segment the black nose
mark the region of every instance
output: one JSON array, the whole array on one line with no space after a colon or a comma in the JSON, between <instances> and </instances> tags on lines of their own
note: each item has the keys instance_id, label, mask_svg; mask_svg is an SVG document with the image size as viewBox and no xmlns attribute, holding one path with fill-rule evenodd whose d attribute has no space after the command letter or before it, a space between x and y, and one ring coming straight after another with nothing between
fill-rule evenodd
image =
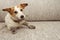
<instances>
[{"instance_id":1,"label":"black nose","mask_svg":"<svg viewBox=\"0 0 60 40\"><path fill-rule=\"evenodd\" d=\"M24 18L23 14L22 16L21 14L21 18Z\"/></svg>"},{"instance_id":2,"label":"black nose","mask_svg":"<svg viewBox=\"0 0 60 40\"><path fill-rule=\"evenodd\" d=\"M27 5L29 4L25 3L26 6L29 6Z\"/></svg>"}]
</instances>

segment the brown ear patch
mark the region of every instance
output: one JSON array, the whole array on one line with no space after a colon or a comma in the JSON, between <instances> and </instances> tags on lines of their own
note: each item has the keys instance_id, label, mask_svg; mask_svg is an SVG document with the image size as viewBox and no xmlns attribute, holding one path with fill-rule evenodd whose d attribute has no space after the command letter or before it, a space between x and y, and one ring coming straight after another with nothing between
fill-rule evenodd
<instances>
[{"instance_id":1,"label":"brown ear patch","mask_svg":"<svg viewBox=\"0 0 60 40\"><path fill-rule=\"evenodd\" d=\"M10 11L12 9L10 8L6 8L1 10L5 11Z\"/></svg>"},{"instance_id":2,"label":"brown ear patch","mask_svg":"<svg viewBox=\"0 0 60 40\"><path fill-rule=\"evenodd\" d=\"M27 3L23 3L19 5L22 6L20 7L24 9L27 5L28 7L28 4Z\"/></svg>"},{"instance_id":3,"label":"brown ear patch","mask_svg":"<svg viewBox=\"0 0 60 40\"><path fill-rule=\"evenodd\" d=\"M1 10L5 11L9 12L12 16L15 16L14 11L14 7L10 8L6 8Z\"/></svg>"}]
</instances>

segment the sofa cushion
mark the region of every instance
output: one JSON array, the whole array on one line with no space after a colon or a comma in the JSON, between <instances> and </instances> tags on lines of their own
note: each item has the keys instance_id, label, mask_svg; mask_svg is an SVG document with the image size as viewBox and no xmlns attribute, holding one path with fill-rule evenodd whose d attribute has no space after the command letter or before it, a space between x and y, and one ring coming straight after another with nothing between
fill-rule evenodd
<instances>
[{"instance_id":1,"label":"sofa cushion","mask_svg":"<svg viewBox=\"0 0 60 40\"><path fill-rule=\"evenodd\" d=\"M28 22L31 24L36 26L36 29L34 29L22 28L16 31L18 32L16 34L12 34L6 27L4 27L5 24L4 23L0 23L0 40L59 40L60 38L60 22L59 21L55 22Z\"/></svg>"},{"instance_id":2,"label":"sofa cushion","mask_svg":"<svg viewBox=\"0 0 60 40\"><path fill-rule=\"evenodd\" d=\"M21 3L26 2L29 4L28 7L27 6L24 10L24 12L27 16L26 19L29 20L60 20L60 0L0 0L0 21L4 21L4 18L6 14L6 12L3 12L2 9L5 8L17 5ZM5 3L5 1L6 1L6 2Z\"/></svg>"}]
</instances>

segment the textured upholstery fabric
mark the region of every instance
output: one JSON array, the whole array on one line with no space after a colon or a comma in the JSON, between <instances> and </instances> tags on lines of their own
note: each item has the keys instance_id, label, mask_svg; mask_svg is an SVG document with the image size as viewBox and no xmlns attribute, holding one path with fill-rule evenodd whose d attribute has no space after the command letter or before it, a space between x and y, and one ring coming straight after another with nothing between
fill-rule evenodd
<instances>
[{"instance_id":1,"label":"textured upholstery fabric","mask_svg":"<svg viewBox=\"0 0 60 40\"><path fill-rule=\"evenodd\" d=\"M36 29L34 29L22 28L18 30L17 30L16 34L12 34L6 27L4 27L5 24L4 23L0 23L0 40L60 40L60 22L28 22L31 24L36 26Z\"/></svg>"},{"instance_id":2,"label":"textured upholstery fabric","mask_svg":"<svg viewBox=\"0 0 60 40\"><path fill-rule=\"evenodd\" d=\"M30 5L28 7L24 9L24 12L26 16L27 14L27 18L25 19L32 20L60 20L60 0L0 0L0 21L4 21L4 18L6 14L6 12L3 12L2 9L5 8L17 5L24 2L26 2Z\"/></svg>"}]
</instances>

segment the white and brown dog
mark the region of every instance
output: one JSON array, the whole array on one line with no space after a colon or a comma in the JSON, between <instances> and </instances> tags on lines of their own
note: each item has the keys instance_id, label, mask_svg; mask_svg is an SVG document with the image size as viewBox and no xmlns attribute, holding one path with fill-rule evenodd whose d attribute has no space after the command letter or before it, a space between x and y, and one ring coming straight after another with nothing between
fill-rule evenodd
<instances>
[{"instance_id":1,"label":"white and brown dog","mask_svg":"<svg viewBox=\"0 0 60 40\"><path fill-rule=\"evenodd\" d=\"M29 5L27 3L24 3L20 4L20 5L9 8L2 9L4 10L2 11L7 11L8 13L5 18L5 24L6 24L8 29L13 33L15 33L16 29L19 29L22 25L26 26L31 29L35 29L35 26L31 25L28 24L25 19L25 14L23 13L23 9L27 6Z\"/></svg>"}]
</instances>

